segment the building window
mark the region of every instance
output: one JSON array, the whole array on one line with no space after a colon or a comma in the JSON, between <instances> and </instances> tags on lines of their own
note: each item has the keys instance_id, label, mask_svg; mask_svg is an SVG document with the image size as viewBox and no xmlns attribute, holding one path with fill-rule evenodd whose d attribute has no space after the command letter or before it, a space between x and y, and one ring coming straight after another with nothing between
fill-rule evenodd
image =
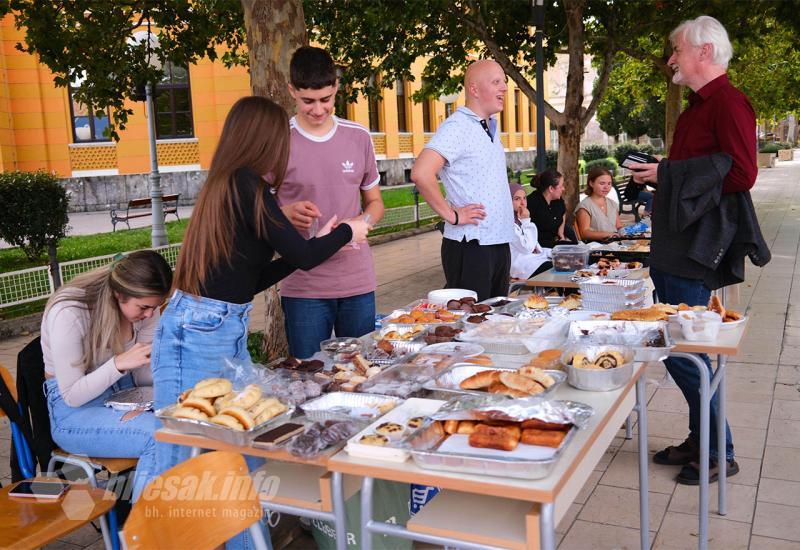
<instances>
[{"instance_id":1,"label":"building window","mask_svg":"<svg viewBox=\"0 0 800 550\"><path fill-rule=\"evenodd\" d=\"M73 91L79 87L82 79L78 79L68 87L71 112L73 139L74 143L93 142L102 142L109 141L112 139L104 133L109 124L109 115L107 109L105 112L92 109L87 106L76 101L73 97Z\"/></svg>"},{"instance_id":2,"label":"building window","mask_svg":"<svg viewBox=\"0 0 800 550\"><path fill-rule=\"evenodd\" d=\"M347 101L346 94L343 92L337 92L335 99L334 108L334 113L338 118L345 119L349 119L349 105Z\"/></svg>"},{"instance_id":3,"label":"building window","mask_svg":"<svg viewBox=\"0 0 800 550\"><path fill-rule=\"evenodd\" d=\"M535 107L533 102L529 102L528 116L529 120L529 132L536 132L537 128L536 123L536 116Z\"/></svg>"},{"instance_id":4,"label":"building window","mask_svg":"<svg viewBox=\"0 0 800 550\"><path fill-rule=\"evenodd\" d=\"M445 118L447 118L452 115L455 111L455 103L445 103Z\"/></svg>"},{"instance_id":5,"label":"building window","mask_svg":"<svg viewBox=\"0 0 800 550\"><path fill-rule=\"evenodd\" d=\"M515 116L516 132L522 132L522 109L521 92L518 88L514 90L515 110Z\"/></svg>"},{"instance_id":6,"label":"building window","mask_svg":"<svg viewBox=\"0 0 800 550\"><path fill-rule=\"evenodd\" d=\"M405 90L405 82L399 78L396 82L396 92L397 96L396 101L397 105L397 109L398 131L403 133L408 132L407 107L407 102Z\"/></svg>"},{"instance_id":7,"label":"building window","mask_svg":"<svg viewBox=\"0 0 800 550\"><path fill-rule=\"evenodd\" d=\"M497 127L500 132L505 132L504 111L501 111L496 114L497 122Z\"/></svg>"},{"instance_id":8,"label":"building window","mask_svg":"<svg viewBox=\"0 0 800 550\"><path fill-rule=\"evenodd\" d=\"M164 75L156 87L155 109L156 123L156 135L158 139L190 138L194 136L191 100L188 69L183 67L167 62L164 67Z\"/></svg>"},{"instance_id":9,"label":"building window","mask_svg":"<svg viewBox=\"0 0 800 550\"><path fill-rule=\"evenodd\" d=\"M434 111L432 108L432 100L427 98L422 101L423 117L423 128L424 132L429 133L433 132L434 125L433 120Z\"/></svg>"}]
</instances>

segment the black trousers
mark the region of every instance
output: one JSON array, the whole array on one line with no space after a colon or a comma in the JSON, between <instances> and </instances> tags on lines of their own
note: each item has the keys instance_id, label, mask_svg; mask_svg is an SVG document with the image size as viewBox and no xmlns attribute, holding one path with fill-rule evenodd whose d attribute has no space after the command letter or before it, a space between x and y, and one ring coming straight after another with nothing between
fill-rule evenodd
<instances>
[{"instance_id":1,"label":"black trousers","mask_svg":"<svg viewBox=\"0 0 800 550\"><path fill-rule=\"evenodd\" d=\"M507 295L510 276L511 259L510 250L508 243L492 245L480 245L477 240L465 241L457 241L445 238L442 240L441 253L442 263L446 281L446 288L461 288L475 291L478 295L478 301L493 297Z\"/></svg>"}]
</instances>

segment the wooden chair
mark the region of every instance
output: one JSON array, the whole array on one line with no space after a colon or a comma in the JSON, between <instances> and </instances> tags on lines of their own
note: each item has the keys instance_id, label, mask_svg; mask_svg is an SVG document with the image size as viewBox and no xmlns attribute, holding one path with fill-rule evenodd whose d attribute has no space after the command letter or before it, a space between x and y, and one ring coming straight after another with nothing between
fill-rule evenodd
<instances>
[{"instance_id":1,"label":"wooden chair","mask_svg":"<svg viewBox=\"0 0 800 550\"><path fill-rule=\"evenodd\" d=\"M249 528L256 548L265 549L267 545L259 524L262 514L262 509L245 461L241 454L225 451L214 451L192 458L168 470L150 482L133 508L127 520L122 536L129 550L187 548L214 548Z\"/></svg>"},{"instance_id":2,"label":"wooden chair","mask_svg":"<svg viewBox=\"0 0 800 550\"><path fill-rule=\"evenodd\" d=\"M575 235L578 241L583 241L578 224L577 218L575 215L572 222Z\"/></svg>"},{"instance_id":3,"label":"wooden chair","mask_svg":"<svg viewBox=\"0 0 800 550\"><path fill-rule=\"evenodd\" d=\"M38 548L54 541L99 518L104 531L104 539L107 548L116 548L115 539L110 537L109 532L113 533L116 529L116 520L113 509L116 498L113 493L84 484L75 484L61 499L45 501L41 499L15 498L9 496L9 492L16 484L0 489L0 548ZM12 409L7 413L7 407L16 407L16 386L10 372L0 363L0 393L4 406L0 407L0 418L8 416L17 458L21 470L27 479L34 479L35 471L30 471L33 461L28 444L22 432L14 419L19 419L19 415L14 415ZM106 514L110 525L106 524Z\"/></svg>"}]
</instances>

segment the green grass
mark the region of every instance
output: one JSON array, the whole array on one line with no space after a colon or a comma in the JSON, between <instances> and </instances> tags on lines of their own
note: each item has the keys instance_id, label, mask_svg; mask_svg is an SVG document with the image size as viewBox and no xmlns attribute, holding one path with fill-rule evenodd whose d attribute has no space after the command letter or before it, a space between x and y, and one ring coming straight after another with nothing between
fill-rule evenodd
<instances>
[{"instance_id":1,"label":"green grass","mask_svg":"<svg viewBox=\"0 0 800 550\"><path fill-rule=\"evenodd\" d=\"M148 248L151 242L151 227L144 228L89 235L67 237L59 241L58 248L58 260L62 262ZM47 265L46 255L34 262L29 261L19 248L0 249L0 272L14 271L38 266ZM171 243L181 242L189 220L169 221L166 225L168 240Z\"/></svg>"}]
</instances>

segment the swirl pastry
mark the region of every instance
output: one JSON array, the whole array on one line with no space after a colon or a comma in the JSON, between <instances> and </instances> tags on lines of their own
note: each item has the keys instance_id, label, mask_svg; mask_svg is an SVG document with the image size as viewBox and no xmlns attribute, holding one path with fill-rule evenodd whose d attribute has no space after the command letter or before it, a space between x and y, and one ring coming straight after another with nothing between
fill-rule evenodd
<instances>
[{"instance_id":1,"label":"swirl pastry","mask_svg":"<svg viewBox=\"0 0 800 550\"><path fill-rule=\"evenodd\" d=\"M624 365L624 358L619 352L612 350L604 352L602 352L595 358L594 363L598 366L604 369L612 369Z\"/></svg>"},{"instance_id":2,"label":"swirl pastry","mask_svg":"<svg viewBox=\"0 0 800 550\"><path fill-rule=\"evenodd\" d=\"M576 368L585 368L587 364L591 363L585 354L580 353L576 353L572 359L571 365Z\"/></svg>"}]
</instances>

